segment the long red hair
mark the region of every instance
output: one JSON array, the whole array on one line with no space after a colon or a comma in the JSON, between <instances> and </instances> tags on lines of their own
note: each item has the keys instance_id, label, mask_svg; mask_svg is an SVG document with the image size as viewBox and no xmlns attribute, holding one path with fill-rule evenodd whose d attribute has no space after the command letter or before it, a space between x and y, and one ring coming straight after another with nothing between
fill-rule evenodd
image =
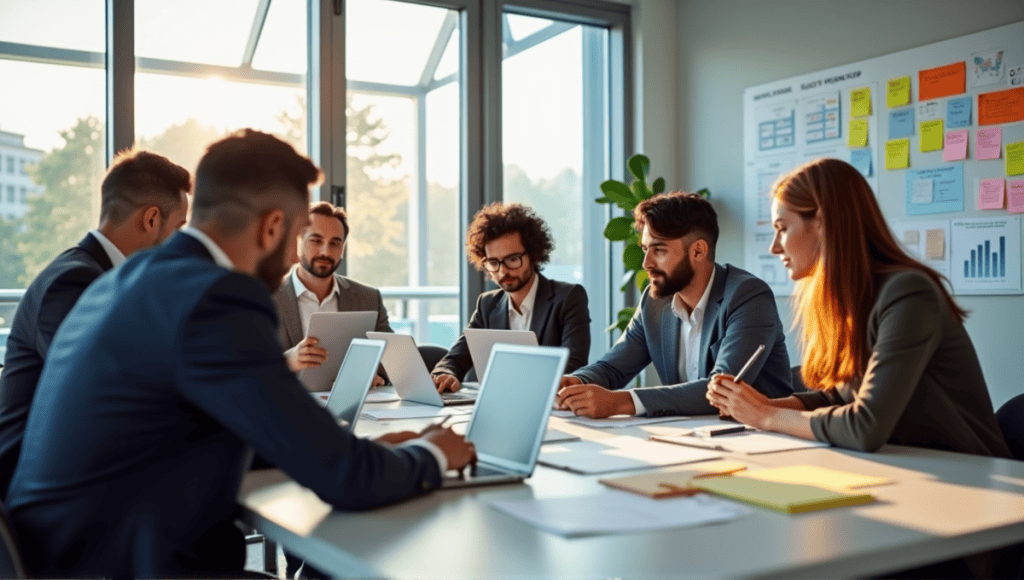
<instances>
[{"instance_id":1,"label":"long red hair","mask_svg":"<svg viewBox=\"0 0 1024 580\"><path fill-rule=\"evenodd\" d=\"M907 254L890 231L872 190L859 171L847 163L836 159L824 158L806 163L780 178L773 187L773 198L805 219L820 217L822 229L821 240L822 253L811 274L798 282L794 296L795 326L801 326L802 376L808 388L821 389L837 386L864 373L870 354L867 348L867 326L869 314L874 304L880 274L908 268L916 269L933 279L943 293L953 315L962 322L967 313L955 303L943 284L943 276Z\"/></svg>"}]
</instances>

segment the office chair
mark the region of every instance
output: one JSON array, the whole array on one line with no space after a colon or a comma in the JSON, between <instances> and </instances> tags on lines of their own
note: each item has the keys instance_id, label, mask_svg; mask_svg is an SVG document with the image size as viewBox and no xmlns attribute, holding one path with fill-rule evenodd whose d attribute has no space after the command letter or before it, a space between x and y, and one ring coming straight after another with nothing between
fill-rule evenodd
<instances>
[{"instance_id":1,"label":"office chair","mask_svg":"<svg viewBox=\"0 0 1024 580\"><path fill-rule=\"evenodd\" d=\"M8 522L4 508L0 504L0 577L5 578L28 578L20 554L13 532Z\"/></svg>"},{"instance_id":2,"label":"office chair","mask_svg":"<svg viewBox=\"0 0 1024 580\"><path fill-rule=\"evenodd\" d=\"M995 414L998 423L1014 459L1024 460L1024 393L1014 397L1002 405Z\"/></svg>"},{"instance_id":3,"label":"office chair","mask_svg":"<svg viewBox=\"0 0 1024 580\"><path fill-rule=\"evenodd\" d=\"M427 368L428 372L431 372L439 361L447 354L448 350L441 346L434 344L423 344L418 346L420 354Z\"/></svg>"}]
</instances>

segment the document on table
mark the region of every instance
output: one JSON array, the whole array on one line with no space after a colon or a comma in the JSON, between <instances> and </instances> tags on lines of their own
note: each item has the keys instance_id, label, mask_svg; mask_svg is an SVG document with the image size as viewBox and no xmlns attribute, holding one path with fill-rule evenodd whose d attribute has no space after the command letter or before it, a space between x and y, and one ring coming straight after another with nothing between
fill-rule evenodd
<instances>
[{"instance_id":1,"label":"document on table","mask_svg":"<svg viewBox=\"0 0 1024 580\"><path fill-rule=\"evenodd\" d=\"M782 434L753 431L748 431L743 433L706 437L686 435L676 436L652 436L652 440L657 441L714 450L742 453L750 455L819 447L829 447L827 443L816 441L811 441Z\"/></svg>"},{"instance_id":2,"label":"document on table","mask_svg":"<svg viewBox=\"0 0 1024 580\"><path fill-rule=\"evenodd\" d=\"M575 417L568 419L568 422L588 427L601 429L605 428L628 427L639 426L658 423L663 423L687 420L690 417L680 416L645 417L627 416L615 416L600 419L596 419L581 417Z\"/></svg>"},{"instance_id":3,"label":"document on table","mask_svg":"<svg viewBox=\"0 0 1024 580\"><path fill-rule=\"evenodd\" d=\"M585 474L592 474L634 469L648 468L680 464L719 458L722 454L712 450L690 448L662 443L646 441L629 435L599 440L587 440L568 443L543 446L537 461L548 466Z\"/></svg>"},{"instance_id":4,"label":"document on table","mask_svg":"<svg viewBox=\"0 0 1024 580\"><path fill-rule=\"evenodd\" d=\"M624 492L611 490L588 496L541 499L493 500L491 506L517 519L562 536L574 536L647 532L679 527L689 527L729 521L751 514L750 508L703 494L697 496L657 500Z\"/></svg>"},{"instance_id":5,"label":"document on table","mask_svg":"<svg viewBox=\"0 0 1024 580\"><path fill-rule=\"evenodd\" d=\"M361 415L364 418L374 420L406 419L415 418L428 418L449 415L467 415L472 412L472 408L445 407L436 407L428 405L411 405L393 408L379 409L364 409Z\"/></svg>"},{"instance_id":6,"label":"document on table","mask_svg":"<svg viewBox=\"0 0 1024 580\"><path fill-rule=\"evenodd\" d=\"M365 403L388 403L401 401L401 398L396 393L387 391L379 391L371 390L367 395L365 399Z\"/></svg>"}]
</instances>

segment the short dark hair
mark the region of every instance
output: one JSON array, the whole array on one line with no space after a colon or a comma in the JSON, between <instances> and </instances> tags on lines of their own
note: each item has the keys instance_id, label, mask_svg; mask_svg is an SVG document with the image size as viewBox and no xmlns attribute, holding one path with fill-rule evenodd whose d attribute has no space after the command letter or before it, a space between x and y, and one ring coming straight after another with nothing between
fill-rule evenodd
<instances>
[{"instance_id":1,"label":"short dark hair","mask_svg":"<svg viewBox=\"0 0 1024 580\"><path fill-rule=\"evenodd\" d=\"M324 201L312 203L309 209L310 214L322 215L328 217L334 217L340 221L344 230L344 240L347 240L349 229L346 211L341 207L335 206L328 202Z\"/></svg>"},{"instance_id":2,"label":"short dark hair","mask_svg":"<svg viewBox=\"0 0 1024 580\"><path fill-rule=\"evenodd\" d=\"M671 239L683 238L691 235L705 239L709 246L709 256L714 259L719 230L716 213L710 202L699 194L678 191L656 195L638 204L634 211L635 229L641 232L646 224L656 236Z\"/></svg>"},{"instance_id":3,"label":"short dark hair","mask_svg":"<svg viewBox=\"0 0 1024 580\"><path fill-rule=\"evenodd\" d=\"M118 153L103 180L101 187L101 202L100 223L107 221L117 224L124 222L137 208L156 205L164 218L181 205L181 192L191 191L191 181L189 172L161 155L143 149L132 147Z\"/></svg>"},{"instance_id":4,"label":"short dark hair","mask_svg":"<svg viewBox=\"0 0 1024 580\"><path fill-rule=\"evenodd\" d=\"M294 200L301 200L303 208L308 202L309 188L322 180L322 173L307 157L300 154L288 143L272 135L251 129L243 129L210 145L197 167L193 205L193 219L198 223L216 221L225 234L231 235L242 231L251 221L253 212L258 214L281 207L280 198L271 194L281 189L294 193ZM290 218L296 217L285 208Z\"/></svg>"},{"instance_id":5,"label":"short dark hair","mask_svg":"<svg viewBox=\"0 0 1024 580\"><path fill-rule=\"evenodd\" d=\"M548 225L530 208L518 203L505 204L493 203L481 209L475 216L467 231L466 250L470 261L477 270L483 270L483 262L487 258L485 248L486 244L509 233L519 233L525 252L529 257L535 271L540 271L543 265L549 261L551 252L555 247Z\"/></svg>"}]
</instances>

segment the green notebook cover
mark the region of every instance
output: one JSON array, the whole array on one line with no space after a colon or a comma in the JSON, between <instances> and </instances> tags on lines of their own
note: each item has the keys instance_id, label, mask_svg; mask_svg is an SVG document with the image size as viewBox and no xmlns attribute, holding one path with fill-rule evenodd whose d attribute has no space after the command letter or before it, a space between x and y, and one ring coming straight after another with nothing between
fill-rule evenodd
<instances>
[{"instance_id":1,"label":"green notebook cover","mask_svg":"<svg viewBox=\"0 0 1024 580\"><path fill-rule=\"evenodd\" d=\"M873 495L846 493L805 485L764 481L741 477L724 476L695 479L690 482L690 486L700 488L714 494L764 507L785 513L799 513L836 507L866 504L874 501Z\"/></svg>"}]
</instances>

